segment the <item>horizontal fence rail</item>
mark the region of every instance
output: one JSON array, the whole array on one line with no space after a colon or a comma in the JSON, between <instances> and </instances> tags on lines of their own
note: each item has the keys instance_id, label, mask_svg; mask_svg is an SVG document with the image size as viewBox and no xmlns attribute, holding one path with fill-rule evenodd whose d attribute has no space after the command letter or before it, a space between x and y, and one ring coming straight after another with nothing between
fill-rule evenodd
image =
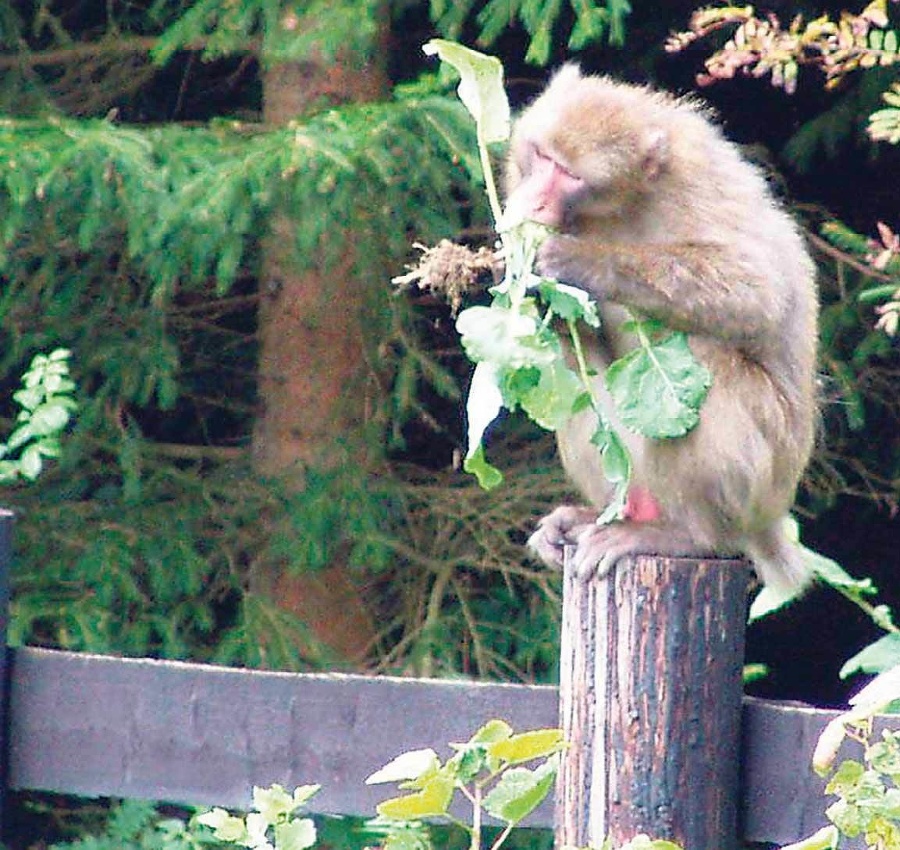
<instances>
[{"instance_id":1,"label":"horizontal fence rail","mask_svg":"<svg viewBox=\"0 0 900 850\"><path fill-rule=\"evenodd\" d=\"M490 718L505 718L517 731L558 725L557 690L552 687L330 674L298 674L252 671L183 663L121 658L29 648L9 650L8 787L90 796L114 796L242 808L248 806L253 785L322 783L323 789L312 801L315 812L373 816L375 804L391 794L392 788L365 786L365 778L402 751L430 747L446 758L448 741L462 741ZM749 698L744 701L742 766L742 835L749 841L785 843L799 839L825 824L823 784L808 765L818 733L837 712ZM552 806L546 803L531 819L531 825L551 827Z\"/></svg>"}]
</instances>

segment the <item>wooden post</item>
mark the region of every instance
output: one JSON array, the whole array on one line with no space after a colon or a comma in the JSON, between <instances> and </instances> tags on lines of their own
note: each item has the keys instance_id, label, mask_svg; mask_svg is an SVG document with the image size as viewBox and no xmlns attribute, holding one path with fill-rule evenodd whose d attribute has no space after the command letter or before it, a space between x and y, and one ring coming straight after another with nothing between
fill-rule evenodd
<instances>
[{"instance_id":1,"label":"wooden post","mask_svg":"<svg viewBox=\"0 0 900 850\"><path fill-rule=\"evenodd\" d=\"M569 743L557 781L556 847L600 847L608 836L616 848L640 833L677 842L686 850L734 850L737 844L738 775L743 657L749 570L743 561L678 559L640 556L623 560L605 578L583 581L567 565L565 579L560 684L561 725Z\"/></svg>"}]
</instances>

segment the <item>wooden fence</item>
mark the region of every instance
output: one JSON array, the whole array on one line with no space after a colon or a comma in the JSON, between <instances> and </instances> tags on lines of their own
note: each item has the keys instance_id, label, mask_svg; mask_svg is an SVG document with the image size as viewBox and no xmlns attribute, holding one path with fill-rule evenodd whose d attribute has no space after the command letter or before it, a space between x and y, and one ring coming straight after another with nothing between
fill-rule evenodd
<instances>
[{"instance_id":1,"label":"wooden fence","mask_svg":"<svg viewBox=\"0 0 900 850\"><path fill-rule=\"evenodd\" d=\"M404 750L431 747L448 756L447 742L464 740L489 718L503 717L517 730L558 725L557 690L549 687L339 675L316 675L250 671L183 663L120 658L19 647L5 653L6 713L0 750L5 755L3 787L92 796L131 797L184 803L247 807L253 785L321 783L324 789L312 800L316 812L370 816L387 791L362 784L365 777ZM743 705L742 752L733 755L742 765L741 832L748 841L786 843L806 835L825 824L823 786L808 765L818 733L835 713L802 706L747 698ZM8 565L10 517L0 519L0 565ZM0 569L0 627L5 636L7 569ZM531 825L551 826L552 807L546 804L531 817Z\"/></svg>"}]
</instances>

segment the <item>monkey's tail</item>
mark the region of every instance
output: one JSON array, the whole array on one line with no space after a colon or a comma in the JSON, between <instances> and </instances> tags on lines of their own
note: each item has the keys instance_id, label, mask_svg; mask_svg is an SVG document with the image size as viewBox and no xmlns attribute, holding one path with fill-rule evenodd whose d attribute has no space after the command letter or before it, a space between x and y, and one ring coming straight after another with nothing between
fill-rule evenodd
<instances>
[{"instance_id":1,"label":"monkey's tail","mask_svg":"<svg viewBox=\"0 0 900 850\"><path fill-rule=\"evenodd\" d=\"M788 532L789 519L785 518L767 530L748 541L745 550L763 584L785 598L791 598L796 596L811 584L815 574L811 564L808 551L797 541L791 538Z\"/></svg>"}]
</instances>

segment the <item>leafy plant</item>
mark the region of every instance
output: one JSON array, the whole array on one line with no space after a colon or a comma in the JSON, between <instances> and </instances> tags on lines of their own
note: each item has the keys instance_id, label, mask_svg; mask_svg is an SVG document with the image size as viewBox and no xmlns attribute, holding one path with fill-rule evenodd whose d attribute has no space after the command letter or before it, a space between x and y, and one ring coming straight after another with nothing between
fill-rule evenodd
<instances>
[{"instance_id":1,"label":"leafy plant","mask_svg":"<svg viewBox=\"0 0 900 850\"><path fill-rule=\"evenodd\" d=\"M602 456L605 475L615 487L615 497L599 520L604 523L622 516L631 475L631 459L625 442L615 430L599 400L592 383L593 373L585 359L578 323L597 329L600 322L594 302L581 290L535 274L533 268L541 242L550 231L534 222L513 220L502 212L490 166L488 145L508 140L510 110L502 87L503 69L498 60L446 41L434 40L424 48L455 67L461 77L459 96L476 121L476 133L485 184L505 262L503 281L491 289L491 306L472 306L458 314L457 325L466 353L476 364L467 401L468 449L463 467L476 475L483 487L494 487L503 480L499 470L486 461L482 441L488 427L504 409L520 409L546 430L557 430L574 415L590 409L597 422L592 439ZM606 383L625 426L652 439L676 438L687 433L699 422L699 412L712 380L707 370L693 359L684 334L671 332L659 323L632 316L625 326L640 342L636 349L610 366ZM578 370L569 368L556 324L564 325Z\"/></svg>"},{"instance_id":2,"label":"leafy plant","mask_svg":"<svg viewBox=\"0 0 900 850\"><path fill-rule=\"evenodd\" d=\"M204 830L199 830L191 823L180 818L162 816L153 802L130 799L125 799L113 805L106 823L105 829L101 834L84 836L73 841L51 845L51 850L200 850L207 847L213 847L217 842Z\"/></svg>"},{"instance_id":3,"label":"leafy plant","mask_svg":"<svg viewBox=\"0 0 900 850\"><path fill-rule=\"evenodd\" d=\"M267 788L253 787L253 810L244 817L233 815L221 808L215 808L196 817L199 824L212 828L215 839L222 843L260 850L305 850L316 842L316 828L312 819L295 815L296 810L307 803L320 789L319 785L299 786L290 794L278 783Z\"/></svg>"},{"instance_id":4,"label":"leafy plant","mask_svg":"<svg viewBox=\"0 0 900 850\"><path fill-rule=\"evenodd\" d=\"M22 378L22 388L13 394L13 399L20 407L15 428L6 442L0 445L0 484L8 484L19 480L34 481L43 469L45 459L59 457L61 452L59 436L68 424L77 404L72 395L76 386L69 376L69 350L57 349L48 354L37 354Z\"/></svg>"},{"instance_id":5,"label":"leafy plant","mask_svg":"<svg viewBox=\"0 0 900 850\"><path fill-rule=\"evenodd\" d=\"M800 65L813 66L825 74L828 88L836 86L845 75L857 69L892 65L900 59L900 40L896 31L888 29L887 0L871 0L859 14L843 11L837 21L825 14L807 22L799 14L785 27L776 15L757 16L753 6L723 6L700 9L692 15L688 30L671 35L666 49L675 53L716 31L730 30L730 38L705 61L706 73L697 76L698 85L705 85L740 74L756 77L768 76L772 84L792 94L796 89Z\"/></svg>"},{"instance_id":6,"label":"leafy plant","mask_svg":"<svg viewBox=\"0 0 900 850\"><path fill-rule=\"evenodd\" d=\"M542 802L552 788L558 765L558 754L564 745L559 729L542 729L516 734L506 722L494 719L488 722L464 744L450 744L456 753L443 764L432 748L403 753L367 778L366 784L395 783L411 793L384 801L375 808L388 827L384 850L399 850L410 846L409 838L417 832L416 824L427 818L443 818L460 826L469 834L471 850L482 848L482 827L484 813L504 823L504 827L491 846L491 850L501 846L515 827ZM472 825L456 818L450 811L458 791L472 806ZM533 769L522 766L533 761L540 762Z\"/></svg>"},{"instance_id":7,"label":"leafy plant","mask_svg":"<svg viewBox=\"0 0 900 850\"><path fill-rule=\"evenodd\" d=\"M875 716L895 705L900 698L900 665L878 676L850 700L851 708L830 722L820 736L813 757L813 766L820 775L829 777L825 792L838 798L824 812L833 825L821 829L811 836L781 850L829 850L840 847L844 839L862 839L870 850L898 850L900 846L900 730L886 728L876 737L872 726ZM839 749L845 740L853 741L863 750L861 759L846 759L834 766Z\"/></svg>"}]
</instances>

